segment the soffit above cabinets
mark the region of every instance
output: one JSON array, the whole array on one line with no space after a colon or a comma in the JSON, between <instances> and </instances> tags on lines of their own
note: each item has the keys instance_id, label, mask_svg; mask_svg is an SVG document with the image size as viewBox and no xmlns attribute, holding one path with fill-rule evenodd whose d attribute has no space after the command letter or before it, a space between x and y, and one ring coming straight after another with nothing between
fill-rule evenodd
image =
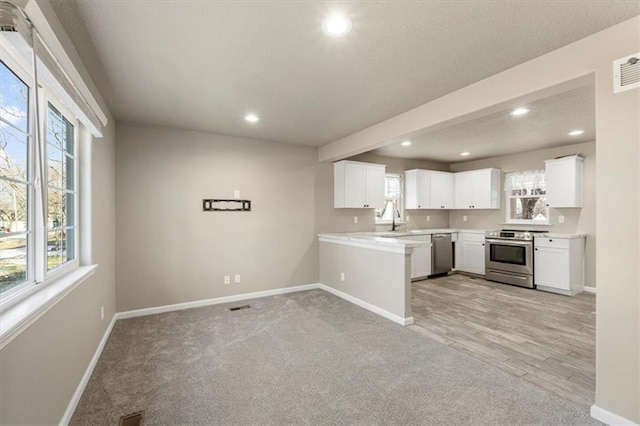
<instances>
[{"instance_id":1,"label":"soffit above cabinets","mask_svg":"<svg viewBox=\"0 0 640 426\"><path fill-rule=\"evenodd\" d=\"M50 2L117 120L153 124L318 147L367 127L640 14L639 2L617 1L428 2L238 1L75 0ZM354 22L352 32L336 39L325 35L320 27L324 18L338 8ZM260 123L246 123L242 116L251 112L260 116Z\"/></svg>"},{"instance_id":2,"label":"soffit above cabinets","mask_svg":"<svg viewBox=\"0 0 640 426\"><path fill-rule=\"evenodd\" d=\"M511 115L512 108L503 110L455 125L412 137L412 146L404 147L397 142L371 152L382 156L428 160L449 163L461 162L561 146L595 140L595 88L591 84L563 92L522 105L530 111L526 114L520 117ZM585 130L580 136L569 136L569 132L578 129ZM461 156L460 152L469 152L470 156Z\"/></svg>"}]
</instances>

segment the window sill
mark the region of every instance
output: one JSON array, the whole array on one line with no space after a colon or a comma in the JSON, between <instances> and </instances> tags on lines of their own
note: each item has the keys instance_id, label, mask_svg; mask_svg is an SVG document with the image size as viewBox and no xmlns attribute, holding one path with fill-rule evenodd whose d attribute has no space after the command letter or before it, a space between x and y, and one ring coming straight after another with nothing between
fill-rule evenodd
<instances>
[{"instance_id":1,"label":"window sill","mask_svg":"<svg viewBox=\"0 0 640 426\"><path fill-rule=\"evenodd\" d=\"M68 274L52 282L45 284L39 284L43 287L15 303L3 309L0 313L0 350L26 329L60 301L81 283L94 274L98 265L80 266Z\"/></svg>"}]
</instances>

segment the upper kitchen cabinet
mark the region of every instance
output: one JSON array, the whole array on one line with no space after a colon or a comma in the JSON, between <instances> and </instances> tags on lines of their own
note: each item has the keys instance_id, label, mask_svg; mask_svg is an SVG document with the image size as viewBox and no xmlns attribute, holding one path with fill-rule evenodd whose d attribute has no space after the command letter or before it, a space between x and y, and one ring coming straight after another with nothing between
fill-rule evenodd
<instances>
[{"instance_id":1,"label":"upper kitchen cabinet","mask_svg":"<svg viewBox=\"0 0 640 426\"><path fill-rule=\"evenodd\" d=\"M470 171L454 173L454 209L500 209L500 179L501 171L498 169L482 169Z\"/></svg>"},{"instance_id":2,"label":"upper kitchen cabinet","mask_svg":"<svg viewBox=\"0 0 640 426\"><path fill-rule=\"evenodd\" d=\"M453 206L453 174L446 172L423 170L416 169L405 172L405 177L406 199L405 208L410 209L451 209Z\"/></svg>"},{"instance_id":3,"label":"upper kitchen cabinet","mask_svg":"<svg viewBox=\"0 0 640 426\"><path fill-rule=\"evenodd\" d=\"M561 208L581 208L583 205L583 185L582 181L583 169L583 158L577 155L545 161L545 176L547 192L547 202L550 207Z\"/></svg>"},{"instance_id":4,"label":"upper kitchen cabinet","mask_svg":"<svg viewBox=\"0 0 640 426\"><path fill-rule=\"evenodd\" d=\"M334 208L384 208L385 178L386 165L359 162L345 160L334 163Z\"/></svg>"}]
</instances>

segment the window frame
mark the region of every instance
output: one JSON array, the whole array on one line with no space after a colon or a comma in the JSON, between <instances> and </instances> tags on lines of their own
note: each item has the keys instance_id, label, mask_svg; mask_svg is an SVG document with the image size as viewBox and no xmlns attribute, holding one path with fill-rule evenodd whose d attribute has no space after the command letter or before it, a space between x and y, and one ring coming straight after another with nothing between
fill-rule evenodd
<instances>
[{"instance_id":1,"label":"window frame","mask_svg":"<svg viewBox=\"0 0 640 426\"><path fill-rule=\"evenodd\" d=\"M391 177L398 178L400 182L400 195L397 201L396 208L399 212L400 216L395 222L397 224L405 224L404 194L404 178L403 174L399 173L385 173L385 205L386 203L386 183L387 177ZM378 212L384 209L384 207L381 208L376 208L374 212L374 217L375 225L384 225L393 223L393 219L378 219Z\"/></svg>"},{"instance_id":2,"label":"window frame","mask_svg":"<svg viewBox=\"0 0 640 426\"><path fill-rule=\"evenodd\" d=\"M4 39L0 46L1 52L0 59L8 69L20 79L29 89L28 115L27 182L28 180L27 203L27 280L0 294L0 311L4 311L50 284L70 274L80 267L80 243L82 230L80 212L80 164L81 156L79 138L79 121L57 97L44 81L38 80L38 93L34 89L35 83L33 73L20 55L12 51L9 43ZM48 207L39 196L43 190L47 192L44 200L48 200L47 130L47 120L50 104L73 126L74 162L73 168L74 178L74 226L74 259L67 261L55 268L47 271L47 243L48 237L47 215ZM42 172L38 171L38 163L43 165ZM38 109L39 116L36 116L36 104ZM37 119L39 128L35 126ZM2 236L13 234L8 232ZM38 130L41 135L35 135ZM38 191L38 180L40 187Z\"/></svg>"},{"instance_id":3,"label":"window frame","mask_svg":"<svg viewBox=\"0 0 640 426\"><path fill-rule=\"evenodd\" d=\"M550 225L550 209L545 197L544 203L545 205L545 220L525 219L512 219L511 216L512 209L511 208L511 202L513 199L532 198L536 198L540 199L547 196L546 188L543 194L515 195L507 193L509 190L505 187L505 224L524 225ZM513 172L516 173L525 173L526 171L521 172ZM518 189L511 189L512 192ZM534 189L528 189L531 191Z\"/></svg>"}]
</instances>

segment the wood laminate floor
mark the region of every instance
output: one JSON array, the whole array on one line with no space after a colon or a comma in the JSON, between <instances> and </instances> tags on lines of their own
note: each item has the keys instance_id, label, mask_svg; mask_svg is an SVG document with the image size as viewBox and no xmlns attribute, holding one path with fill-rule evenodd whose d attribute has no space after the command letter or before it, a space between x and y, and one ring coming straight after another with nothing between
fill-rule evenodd
<instances>
[{"instance_id":1,"label":"wood laminate floor","mask_svg":"<svg viewBox=\"0 0 640 426\"><path fill-rule=\"evenodd\" d=\"M415 323L412 328L454 348L472 355L509 373L555 394L585 406L593 405L595 389L595 295L583 293L570 297L502 284L460 274L412 282L412 307Z\"/></svg>"}]
</instances>

